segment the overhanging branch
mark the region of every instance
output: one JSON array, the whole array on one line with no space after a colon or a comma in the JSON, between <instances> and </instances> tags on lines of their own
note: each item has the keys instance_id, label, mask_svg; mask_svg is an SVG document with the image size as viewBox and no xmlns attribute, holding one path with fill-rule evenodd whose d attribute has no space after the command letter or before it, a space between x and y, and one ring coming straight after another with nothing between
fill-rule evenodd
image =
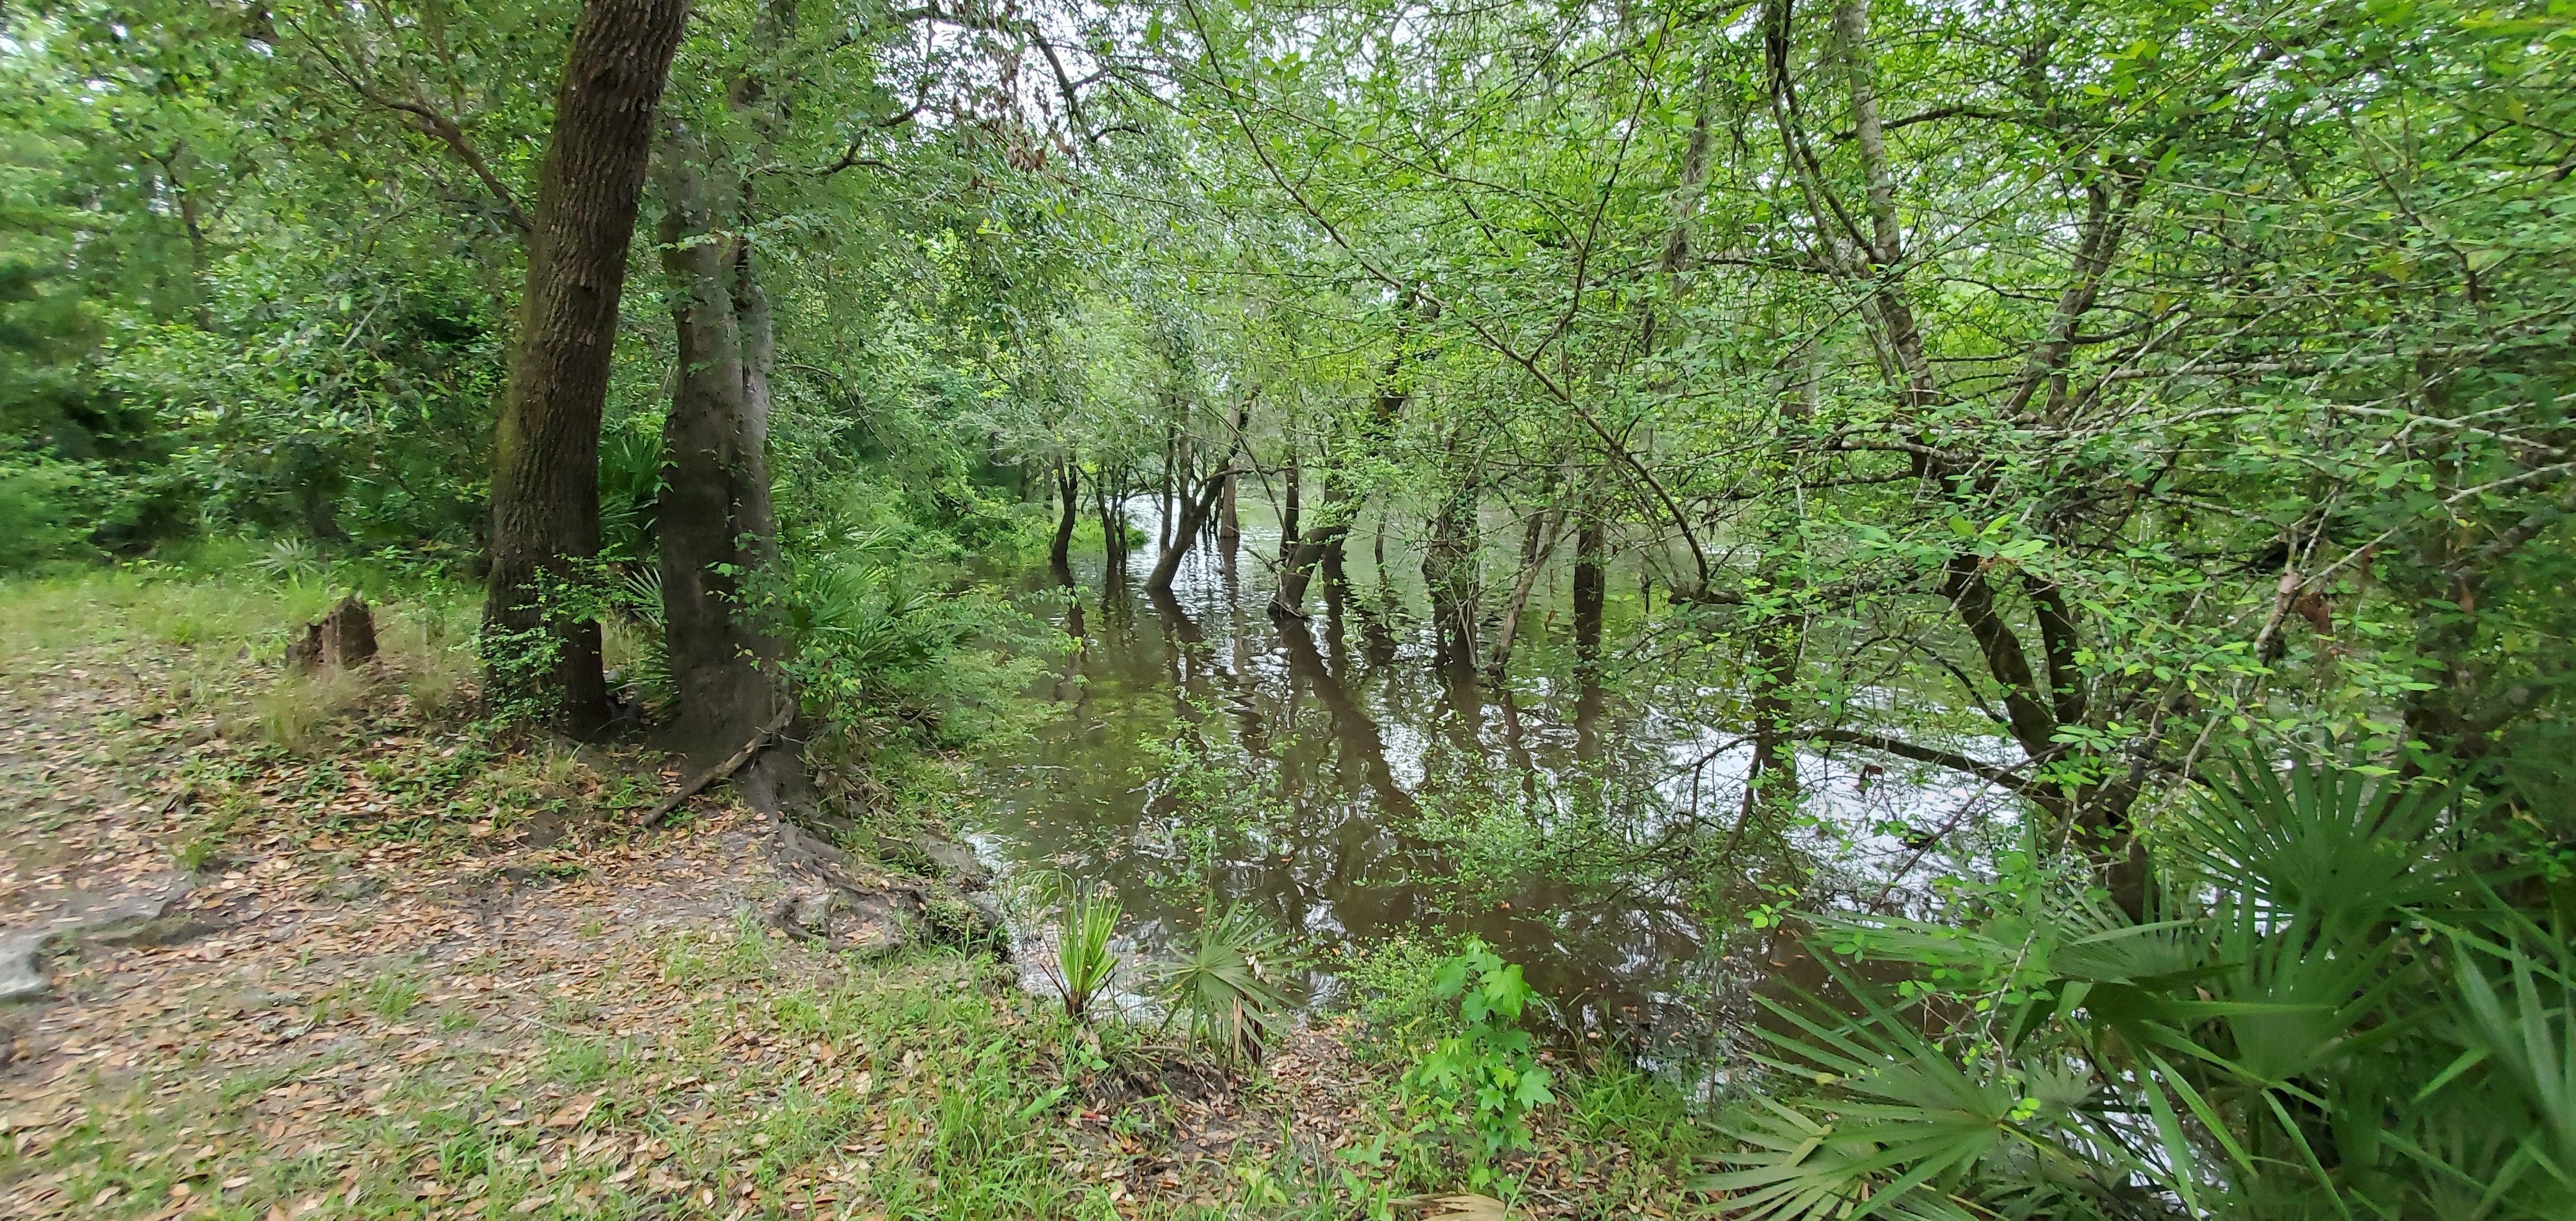
<instances>
[{"instance_id":1,"label":"overhanging branch","mask_svg":"<svg viewBox=\"0 0 2576 1221\"><path fill-rule=\"evenodd\" d=\"M1803 736L1816 740L1857 746L1904 758L1974 775L1995 785L2023 796L2036 797L2043 788L2014 769L1988 763L1957 752L1926 746L1878 733L1854 730L1828 729L1809 732Z\"/></svg>"}]
</instances>

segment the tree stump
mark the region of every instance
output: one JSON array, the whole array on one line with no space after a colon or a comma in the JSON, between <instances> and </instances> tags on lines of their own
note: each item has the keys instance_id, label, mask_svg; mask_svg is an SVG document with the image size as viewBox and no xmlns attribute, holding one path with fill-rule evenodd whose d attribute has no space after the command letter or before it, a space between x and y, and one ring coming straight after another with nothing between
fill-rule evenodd
<instances>
[{"instance_id":1,"label":"tree stump","mask_svg":"<svg viewBox=\"0 0 2576 1221\"><path fill-rule=\"evenodd\" d=\"M324 667L354 668L374 658L377 653L377 643L370 609L360 598L347 596L321 619L306 626L305 637L289 645L288 660L297 670L310 671Z\"/></svg>"}]
</instances>

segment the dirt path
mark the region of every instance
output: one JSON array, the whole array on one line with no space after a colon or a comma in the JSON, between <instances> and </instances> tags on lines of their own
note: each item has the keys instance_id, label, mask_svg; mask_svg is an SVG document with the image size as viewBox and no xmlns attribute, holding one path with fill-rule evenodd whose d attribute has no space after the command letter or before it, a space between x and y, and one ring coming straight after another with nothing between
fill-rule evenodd
<instances>
[{"instance_id":1,"label":"dirt path","mask_svg":"<svg viewBox=\"0 0 2576 1221\"><path fill-rule=\"evenodd\" d=\"M188 878L172 866L168 851L144 837L138 824L156 815L112 775L114 754L95 727L123 715L132 695L117 678L95 679L87 669L66 666L15 676L0 695L0 852L5 852L9 870L0 877L0 1000L30 1000L48 991L41 955L46 943L87 930L108 930L156 918L188 889Z\"/></svg>"},{"instance_id":2,"label":"dirt path","mask_svg":"<svg viewBox=\"0 0 2576 1221\"><path fill-rule=\"evenodd\" d=\"M311 1087L262 1090L286 1105L245 1132L272 1152L313 1134L305 1116L376 1111L386 1070L436 1061L470 1070L524 1048L568 995L607 1000L601 979L648 957L656 937L678 930L726 929L777 887L760 874L749 820L696 824L686 836L592 846L566 841L545 848L503 833L469 838L470 849L316 830L336 823L363 827L392 809L382 796L355 785L323 798L298 791L292 774L228 765L246 749L213 733L212 719L132 721L131 709L148 707L153 675L66 664L22 673L0 691L0 847L10 866L0 881L0 927L20 936L50 931L50 985L33 1001L0 1012L0 1122L16 1156L38 1153L102 1102L152 1080L306 1081ZM173 864L203 832L204 776L240 777L227 800L247 804L245 826L193 877ZM114 1200L66 1195L61 1172L0 1185L0 1216L84 1211ZM377 741L373 754L397 755L426 745L399 735ZM603 1030L624 1033L618 1012L584 1014ZM169 1202L180 1211L197 1188L181 1187ZM222 1157L221 1141L195 1152Z\"/></svg>"}]
</instances>

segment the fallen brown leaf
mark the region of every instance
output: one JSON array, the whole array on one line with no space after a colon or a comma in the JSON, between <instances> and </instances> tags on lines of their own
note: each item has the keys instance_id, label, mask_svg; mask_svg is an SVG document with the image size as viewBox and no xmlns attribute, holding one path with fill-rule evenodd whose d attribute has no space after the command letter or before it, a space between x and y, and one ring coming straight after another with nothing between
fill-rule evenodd
<instances>
[{"instance_id":1,"label":"fallen brown leaf","mask_svg":"<svg viewBox=\"0 0 2576 1221\"><path fill-rule=\"evenodd\" d=\"M1510 1215L1505 1205L1499 1200L1478 1193L1458 1193L1447 1195L1423 1195L1404 1198L1396 1202L1426 1209L1425 1221L1507 1221Z\"/></svg>"}]
</instances>

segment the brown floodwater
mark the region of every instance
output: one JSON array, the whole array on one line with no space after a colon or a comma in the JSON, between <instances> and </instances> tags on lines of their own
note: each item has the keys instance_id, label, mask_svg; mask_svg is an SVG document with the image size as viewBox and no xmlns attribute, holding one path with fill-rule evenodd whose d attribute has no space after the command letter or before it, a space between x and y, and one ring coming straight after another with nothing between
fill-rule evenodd
<instances>
[{"instance_id":1,"label":"brown floodwater","mask_svg":"<svg viewBox=\"0 0 2576 1221\"><path fill-rule=\"evenodd\" d=\"M1744 916L1757 903L1904 906L1939 854L1937 837L1985 817L1993 796L1923 778L1884 778L1862 760L1802 757L1803 817L1738 834L1746 753L1720 719L1733 700L1659 673L1642 628L1636 573L1614 568L1600 667L1581 665L1566 573L1551 573L1525 614L1508 684L1447 659L1399 543L1380 576L1370 538L1354 534L1346 579L1315 584L1305 621L1266 614L1277 533L1250 520L1232 553L1210 540L1191 550L1168 595L1147 592L1152 542L1115 567L1096 554L1018 578L1024 601L1080 641L1038 693L1063 709L1042 731L983 760L986 821L971 832L980 852L1007 872L1109 888L1123 900L1127 952L1149 958L1222 905L1250 906L1287 933L1307 963L1306 1001L1328 1004L1347 988L1335 968L1352 950L1480 936L1525 970L1554 1039L1614 1042L1699 1089L1723 1088L1731 1043L1757 1016L1756 996L1824 982L1791 931ZM1140 501L1129 515L1151 540L1157 523Z\"/></svg>"}]
</instances>

